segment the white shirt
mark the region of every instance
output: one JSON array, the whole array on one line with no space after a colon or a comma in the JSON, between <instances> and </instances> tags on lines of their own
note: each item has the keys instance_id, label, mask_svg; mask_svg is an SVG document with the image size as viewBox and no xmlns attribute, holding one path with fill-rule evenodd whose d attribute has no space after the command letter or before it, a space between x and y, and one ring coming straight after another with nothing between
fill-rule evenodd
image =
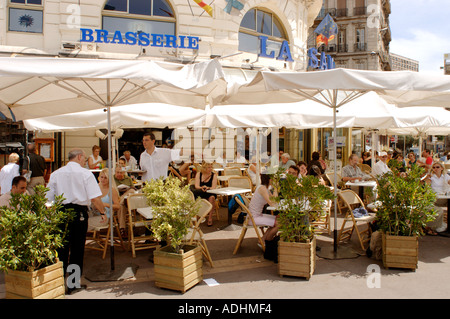
<instances>
[{"instance_id":1,"label":"white shirt","mask_svg":"<svg viewBox=\"0 0 450 319\"><path fill-rule=\"evenodd\" d=\"M3 167L0 172L0 182L1 194L5 194L9 192L11 190L12 186L12 182L13 178L20 175L19 169L19 165L15 163L9 163L4 166Z\"/></svg>"},{"instance_id":2,"label":"white shirt","mask_svg":"<svg viewBox=\"0 0 450 319\"><path fill-rule=\"evenodd\" d=\"M178 160L180 157L180 150L175 150L164 148L155 148L151 155L146 151L143 152L140 157L140 166L142 170L147 171L143 174L142 179L144 181L148 181L162 177L166 179L168 175L168 166L170 162Z\"/></svg>"},{"instance_id":3,"label":"white shirt","mask_svg":"<svg viewBox=\"0 0 450 319\"><path fill-rule=\"evenodd\" d=\"M440 178L435 175L436 174L432 174L431 179L431 186L433 190L437 193L445 193L450 190L450 186L448 183L450 179L450 175L442 173Z\"/></svg>"},{"instance_id":4,"label":"white shirt","mask_svg":"<svg viewBox=\"0 0 450 319\"><path fill-rule=\"evenodd\" d=\"M82 167L77 162L70 162L65 166L60 168L52 173L47 186L50 190L48 191L46 196L49 201L54 201L55 196L62 195L65 199L62 204L67 204L71 203L86 206L90 205L92 199L103 195L94 175L88 170Z\"/></svg>"},{"instance_id":5,"label":"white shirt","mask_svg":"<svg viewBox=\"0 0 450 319\"><path fill-rule=\"evenodd\" d=\"M380 160L373 166L372 171L373 175L378 176L382 175L390 171L391 171L387 164Z\"/></svg>"}]
</instances>

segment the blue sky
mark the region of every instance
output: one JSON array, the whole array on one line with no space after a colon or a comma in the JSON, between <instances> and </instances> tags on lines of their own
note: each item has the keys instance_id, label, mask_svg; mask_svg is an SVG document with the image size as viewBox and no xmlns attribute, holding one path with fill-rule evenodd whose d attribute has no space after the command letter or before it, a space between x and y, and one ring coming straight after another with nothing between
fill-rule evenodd
<instances>
[{"instance_id":1,"label":"blue sky","mask_svg":"<svg viewBox=\"0 0 450 319\"><path fill-rule=\"evenodd\" d=\"M443 70L439 67L444 65L444 53L450 53L450 1L446 0L391 0L391 14L389 18L392 36L392 40L390 44L390 52L402 55L419 61L420 72L443 74Z\"/></svg>"}]
</instances>

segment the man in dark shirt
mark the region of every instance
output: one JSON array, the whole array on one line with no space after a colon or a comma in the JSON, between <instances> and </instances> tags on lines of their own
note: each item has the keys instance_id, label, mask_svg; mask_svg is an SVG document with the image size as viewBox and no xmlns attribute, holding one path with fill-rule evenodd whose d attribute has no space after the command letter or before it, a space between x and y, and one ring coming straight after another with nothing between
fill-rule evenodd
<instances>
[{"instance_id":1,"label":"man in dark shirt","mask_svg":"<svg viewBox=\"0 0 450 319\"><path fill-rule=\"evenodd\" d=\"M46 165L44 157L36 153L36 145L33 143L28 144L28 156L24 158L24 161L22 171L22 175L26 174L29 171L31 171L31 178L27 186L27 190L31 195L35 193L33 189L36 185L45 185L44 177L46 173Z\"/></svg>"}]
</instances>

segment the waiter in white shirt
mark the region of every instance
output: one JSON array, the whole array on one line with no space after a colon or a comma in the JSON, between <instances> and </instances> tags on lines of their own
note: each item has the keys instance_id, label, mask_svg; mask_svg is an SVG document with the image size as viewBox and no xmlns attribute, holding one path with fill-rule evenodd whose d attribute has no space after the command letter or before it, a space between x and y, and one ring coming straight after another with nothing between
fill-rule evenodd
<instances>
[{"instance_id":1,"label":"waiter in white shirt","mask_svg":"<svg viewBox=\"0 0 450 319\"><path fill-rule=\"evenodd\" d=\"M66 209L72 208L76 214L74 218L68 225L68 231L67 240L64 246L58 250L59 259L63 262L64 273L66 273L68 264L77 264L80 268L81 274L83 268L84 252L88 222L88 206L92 203L97 210L101 213L103 222L107 223L107 219L104 206L101 200L102 193L94 176L88 169L84 168L86 161L86 156L84 151L80 149L74 149L69 152L69 163L55 171L51 175L47 186L49 189L46 196L49 201L54 201L55 197L61 195L66 199L62 202ZM69 289L69 295L75 288Z\"/></svg>"},{"instance_id":2,"label":"waiter in white shirt","mask_svg":"<svg viewBox=\"0 0 450 319\"><path fill-rule=\"evenodd\" d=\"M387 165L387 161L388 155L386 152L382 151L379 156L380 160L375 164L374 165L372 171L373 175L378 176L380 176L386 173L391 171L389 167Z\"/></svg>"},{"instance_id":3,"label":"waiter in white shirt","mask_svg":"<svg viewBox=\"0 0 450 319\"><path fill-rule=\"evenodd\" d=\"M162 177L166 179L168 175L168 167L170 162L178 160L182 154L182 150L173 150L166 148L159 148L155 147L155 141L156 139L153 133L149 132L144 134L143 139L143 144L145 151L141 154L139 163L142 170L146 171L142 176L143 182L148 181Z\"/></svg>"}]
</instances>

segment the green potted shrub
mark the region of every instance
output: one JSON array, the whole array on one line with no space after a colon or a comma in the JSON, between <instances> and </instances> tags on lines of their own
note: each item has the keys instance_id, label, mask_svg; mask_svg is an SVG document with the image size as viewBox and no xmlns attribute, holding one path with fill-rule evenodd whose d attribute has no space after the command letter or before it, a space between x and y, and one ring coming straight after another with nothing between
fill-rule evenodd
<instances>
[{"instance_id":1,"label":"green potted shrub","mask_svg":"<svg viewBox=\"0 0 450 319\"><path fill-rule=\"evenodd\" d=\"M435 195L430 186L422 181L421 178L425 173L424 169L416 165L408 173L400 172L394 164L391 171L378 178L378 200L380 204L377 209L376 224L382 233L382 241L383 263L384 267L416 269L418 261L418 238L424 234L424 229L427 223L435 219L436 213L434 207Z\"/></svg>"},{"instance_id":2,"label":"green potted shrub","mask_svg":"<svg viewBox=\"0 0 450 319\"><path fill-rule=\"evenodd\" d=\"M169 177L165 180L160 179L147 182L143 189L143 191L153 209L153 217L151 228L154 235L158 240L168 242L166 246L154 252L155 283L157 287L170 289L184 292L203 280L202 267L203 262L202 257L201 247L197 246L183 244L186 236L191 225L191 221L196 214L199 208L197 204L201 199L194 200L188 185L182 186L179 178Z\"/></svg>"},{"instance_id":3,"label":"green potted shrub","mask_svg":"<svg viewBox=\"0 0 450 319\"><path fill-rule=\"evenodd\" d=\"M21 194L13 194L10 203L11 208L0 207L0 269L5 271L6 298L63 298L65 291L63 266L57 257L57 249L63 246L63 242L67 229L68 222L73 216L73 212L64 210L62 204L64 198L61 196L56 199L52 206L47 206L45 194L49 189L40 184L34 188L35 195Z\"/></svg>"},{"instance_id":4,"label":"green potted shrub","mask_svg":"<svg viewBox=\"0 0 450 319\"><path fill-rule=\"evenodd\" d=\"M288 175L283 179L279 178L281 174L277 173L273 180L274 185L280 195L275 200L278 204L279 213L278 218L280 236L280 240L278 244L278 272L280 276L284 275L310 278L314 272L315 268L316 240L314 231L316 229L312 223L324 209L325 201L334 199L334 194L329 188L323 185L319 184L319 179L314 176L308 176L298 179L294 176Z\"/></svg>"}]
</instances>

